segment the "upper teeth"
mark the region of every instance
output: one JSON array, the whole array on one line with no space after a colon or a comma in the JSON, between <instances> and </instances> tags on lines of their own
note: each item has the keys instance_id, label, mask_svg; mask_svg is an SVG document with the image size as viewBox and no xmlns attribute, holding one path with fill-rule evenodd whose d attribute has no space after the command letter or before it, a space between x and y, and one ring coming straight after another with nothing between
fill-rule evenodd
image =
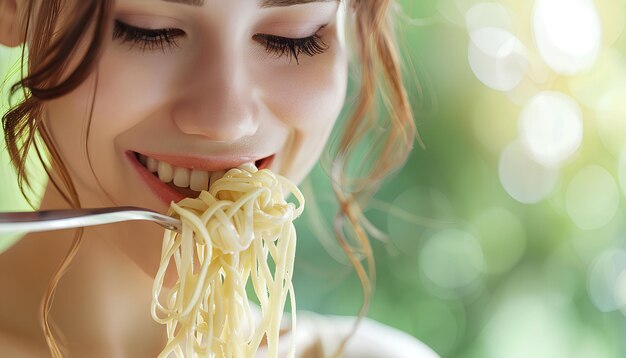
<instances>
[{"instance_id":1,"label":"upper teeth","mask_svg":"<svg viewBox=\"0 0 626 358\"><path fill-rule=\"evenodd\" d=\"M141 155L139 155L139 161L146 166L149 171L156 174L161 181L165 183L173 182L175 186L183 188L189 188L196 191L208 190L209 186L216 181L224 176L226 170L215 171L211 172L199 170L173 166L171 164Z\"/></svg>"}]
</instances>

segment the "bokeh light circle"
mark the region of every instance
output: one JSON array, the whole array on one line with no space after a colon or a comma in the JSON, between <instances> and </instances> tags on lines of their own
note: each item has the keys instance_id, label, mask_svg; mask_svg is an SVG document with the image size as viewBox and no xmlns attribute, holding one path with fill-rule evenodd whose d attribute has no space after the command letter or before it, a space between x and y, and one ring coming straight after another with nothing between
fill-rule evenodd
<instances>
[{"instance_id":1,"label":"bokeh light circle","mask_svg":"<svg viewBox=\"0 0 626 358\"><path fill-rule=\"evenodd\" d=\"M480 246L474 237L470 234L464 231L456 229L446 229L438 232L428 239L421 251L419 259L421 270L428 279L438 286L445 289L461 289L471 284L479 278L484 266L484 261L482 252Z\"/></svg>"},{"instance_id":2,"label":"bokeh light circle","mask_svg":"<svg viewBox=\"0 0 626 358\"><path fill-rule=\"evenodd\" d=\"M539 292L525 293L521 292L514 297L510 296L499 302L483 333L483 341L486 346L486 351L483 357L490 358L502 357L513 358L543 357L560 358L571 357L567 354L571 336L568 336L569 330L564 321L562 312L558 311L550 301L547 293Z\"/></svg>"},{"instance_id":3,"label":"bokeh light circle","mask_svg":"<svg viewBox=\"0 0 626 358\"><path fill-rule=\"evenodd\" d=\"M591 264L588 272L587 289L592 302L600 311L609 312L626 307L626 295L624 292L626 281L624 281L624 274L626 271L626 251L617 249L610 249L599 255Z\"/></svg>"},{"instance_id":4,"label":"bokeh light circle","mask_svg":"<svg viewBox=\"0 0 626 358\"><path fill-rule=\"evenodd\" d=\"M496 2L482 2L474 5L465 12L465 22L468 33L483 28L498 28L509 31L513 31L513 24L509 12L505 6Z\"/></svg>"},{"instance_id":5,"label":"bokeh light circle","mask_svg":"<svg viewBox=\"0 0 626 358\"><path fill-rule=\"evenodd\" d=\"M483 83L489 87L501 91L508 91L516 87L524 77L528 68L528 62L526 58L526 50L523 44L512 34L505 30L493 27L487 27L472 31L470 34L470 42L468 50L468 60L471 68L477 78Z\"/></svg>"},{"instance_id":6,"label":"bokeh light circle","mask_svg":"<svg viewBox=\"0 0 626 358\"><path fill-rule=\"evenodd\" d=\"M433 188L419 186L415 186L408 189L399 194L393 201L389 207L383 207L377 208L387 213L387 224L389 237L395 246L401 251L408 254L409 253L418 252L419 248L422 244L428 231L445 227L450 225L454 220L453 207L448 198L441 192Z\"/></svg>"},{"instance_id":7,"label":"bokeh light circle","mask_svg":"<svg viewBox=\"0 0 626 358\"><path fill-rule=\"evenodd\" d=\"M568 87L573 97L585 106L594 109L602 109L600 105L605 105L607 94L619 92L626 82L626 62L621 52L614 49L603 50L595 64L591 69L568 79Z\"/></svg>"},{"instance_id":8,"label":"bokeh light circle","mask_svg":"<svg viewBox=\"0 0 626 358\"><path fill-rule=\"evenodd\" d=\"M567 212L574 224L580 228L589 230L598 229L608 224L615 215L617 211L619 203L619 191L612 175L605 169L597 165L590 165L579 171L572 179L567 188L565 202Z\"/></svg>"},{"instance_id":9,"label":"bokeh light circle","mask_svg":"<svg viewBox=\"0 0 626 358\"><path fill-rule=\"evenodd\" d=\"M536 203L546 198L552 191L557 183L558 173L555 169L548 168L534 161L528 154L524 147L519 141L515 141L505 148L500 158L498 167L500 182L508 194L518 201L527 204Z\"/></svg>"},{"instance_id":10,"label":"bokeh light circle","mask_svg":"<svg viewBox=\"0 0 626 358\"><path fill-rule=\"evenodd\" d=\"M533 15L532 24L535 41L540 54L544 60L555 72L567 75L576 74L593 66L599 54L602 42L602 34L601 23L596 9L593 0L536 0Z\"/></svg>"},{"instance_id":11,"label":"bokeh light circle","mask_svg":"<svg viewBox=\"0 0 626 358\"><path fill-rule=\"evenodd\" d=\"M531 99L521 113L519 122L520 138L535 160L548 167L558 167L560 163L567 159L578 150L581 144L583 135L583 123L582 112L576 101L563 93L551 91L545 91L538 94Z\"/></svg>"}]
</instances>

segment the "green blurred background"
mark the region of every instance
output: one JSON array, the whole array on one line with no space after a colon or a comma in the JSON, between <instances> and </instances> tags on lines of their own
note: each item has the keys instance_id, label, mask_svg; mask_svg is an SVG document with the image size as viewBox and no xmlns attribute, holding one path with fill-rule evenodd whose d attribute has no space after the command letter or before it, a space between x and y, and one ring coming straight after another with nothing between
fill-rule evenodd
<instances>
[{"instance_id":1,"label":"green blurred background","mask_svg":"<svg viewBox=\"0 0 626 358\"><path fill-rule=\"evenodd\" d=\"M626 0L404 0L401 37L418 129L427 147L416 149L403 170L387 181L366 212L368 219L390 237L385 241L374 241L377 264L377 285L369 316L418 337L444 357L621 357L626 355L626 226L623 221L626 186L626 40L623 33ZM335 205L324 171L318 166L302 186L312 192L326 217L308 217L298 223L300 234L295 282L300 308L331 314L356 314L362 300L360 286L333 241L330 230L316 224L321 219L330 224ZM6 152L0 152L0 211L29 209L18 193ZM15 68L17 51L0 47L0 74ZM2 237L5 246L12 239Z\"/></svg>"}]
</instances>

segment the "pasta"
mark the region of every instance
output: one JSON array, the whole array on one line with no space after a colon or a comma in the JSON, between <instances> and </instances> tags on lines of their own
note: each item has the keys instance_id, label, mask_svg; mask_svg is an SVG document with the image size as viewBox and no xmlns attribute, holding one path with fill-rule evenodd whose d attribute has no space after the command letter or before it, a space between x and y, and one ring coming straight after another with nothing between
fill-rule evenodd
<instances>
[{"instance_id":1,"label":"pasta","mask_svg":"<svg viewBox=\"0 0 626 358\"><path fill-rule=\"evenodd\" d=\"M258 170L252 164L230 170L196 199L188 198L172 204L168 214L180 218L183 224L181 233L165 231L160 265L154 282L151 312L154 320L166 326L168 342L158 357L253 357L263 341L267 342L268 357L277 357L281 319L288 294L292 311L291 329L295 331L296 322L294 289L291 280L295 256L296 232L292 222L302 213L304 201L302 194L294 184L266 169ZM262 318L258 324L253 321L253 308L247 297L246 285L249 280L259 301ZM165 275L171 265L175 266L177 281L161 299ZM287 193L292 193L298 202L298 206L284 200ZM292 338L289 356L294 357L295 343ZM273 261L273 273L267 260Z\"/></svg>"}]
</instances>

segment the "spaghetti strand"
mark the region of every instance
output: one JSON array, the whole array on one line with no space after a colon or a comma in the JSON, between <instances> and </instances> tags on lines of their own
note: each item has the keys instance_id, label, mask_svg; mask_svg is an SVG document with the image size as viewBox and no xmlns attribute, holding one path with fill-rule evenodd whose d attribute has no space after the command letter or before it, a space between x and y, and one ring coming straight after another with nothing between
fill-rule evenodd
<instances>
[{"instance_id":1,"label":"spaghetti strand","mask_svg":"<svg viewBox=\"0 0 626 358\"><path fill-rule=\"evenodd\" d=\"M165 231L160 265L154 281L151 313L155 321L166 326L168 342L158 357L253 357L265 336L267 343L268 357L277 357L281 322L288 295L292 311L291 330L296 331L295 299L292 281L296 242L296 236L293 221L302 214L304 202L303 195L294 184L266 169L258 170L252 166L243 166L229 171L195 199L187 198L171 205L168 215L181 219L182 225L181 233ZM248 299L246 288L248 281L252 281L252 287L260 303L261 322L254 322L252 305ZM161 299L166 273L174 268L177 276L176 282ZM293 194L299 206L286 201L284 193ZM294 331L288 357L295 356ZM269 259L274 265L274 271L270 269Z\"/></svg>"}]
</instances>

